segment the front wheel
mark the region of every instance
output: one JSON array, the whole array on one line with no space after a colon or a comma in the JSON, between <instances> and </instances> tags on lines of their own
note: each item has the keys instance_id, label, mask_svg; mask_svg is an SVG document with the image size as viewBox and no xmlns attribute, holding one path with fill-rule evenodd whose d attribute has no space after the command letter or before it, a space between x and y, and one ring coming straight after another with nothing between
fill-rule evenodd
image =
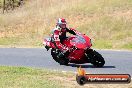
<instances>
[{"instance_id":1,"label":"front wheel","mask_svg":"<svg viewBox=\"0 0 132 88\"><path fill-rule=\"evenodd\" d=\"M105 63L105 61L101 54L100 55L97 51L93 50L89 50L91 51L87 52L88 58L90 58L90 60L91 64L92 64L96 67L103 67Z\"/></svg>"}]
</instances>

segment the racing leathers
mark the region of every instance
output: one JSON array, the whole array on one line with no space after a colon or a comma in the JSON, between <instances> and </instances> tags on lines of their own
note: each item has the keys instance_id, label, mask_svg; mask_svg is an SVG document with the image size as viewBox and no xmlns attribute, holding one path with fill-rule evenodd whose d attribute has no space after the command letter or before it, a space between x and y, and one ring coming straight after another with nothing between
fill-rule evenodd
<instances>
[{"instance_id":1,"label":"racing leathers","mask_svg":"<svg viewBox=\"0 0 132 88\"><path fill-rule=\"evenodd\" d=\"M67 28L61 29L63 28L60 29L56 27L57 28L53 29L52 38L54 41L55 46L62 52L64 53L68 51L70 49L68 47L62 44L63 42L67 37L66 36L66 32L69 32L71 34L76 35L75 31L76 33L76 30L72 28Z\"/></svg>"}]
</instances>

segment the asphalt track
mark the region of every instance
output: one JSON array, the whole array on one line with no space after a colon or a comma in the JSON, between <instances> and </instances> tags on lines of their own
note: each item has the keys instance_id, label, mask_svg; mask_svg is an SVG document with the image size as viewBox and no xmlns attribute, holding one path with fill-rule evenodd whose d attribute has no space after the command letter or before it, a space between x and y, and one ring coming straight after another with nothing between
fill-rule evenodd
<instances>
[{"instance_id":1,"label":"asphalt track","mask_svg":"<svg viewBox=\"0 0 132 88\"><path fill-rule=\"evenodd\" d=\"M79 65L73 64L69 64L69 66L62 66L55 62L52 58L50 54L50 51L47 51L43 48L0 48L0 66L23 66L37 68L43 68L56 70L63 71L70 71L75 72L77 71L77 67L81 66ZM102 55L105 59L106 63L103 68L96 68L94 67L89 63L81 65L86 71L87 73L96 74L94 73L105 74L112 74L110 73L117 74L128 74L132 75L132 51L121 51L103 50L97 50L98 52L102 54Z\"/></svg>"}]
</instances>

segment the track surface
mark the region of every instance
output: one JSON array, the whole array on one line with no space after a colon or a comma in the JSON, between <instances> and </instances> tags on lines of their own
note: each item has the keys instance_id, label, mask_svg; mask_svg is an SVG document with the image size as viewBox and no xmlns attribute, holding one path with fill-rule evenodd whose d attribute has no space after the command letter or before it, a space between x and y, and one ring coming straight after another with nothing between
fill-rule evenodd
<instances>
[{"instance_id":1,"label":"track surface","mask_svg":"<svg viewBox=\"0 0 132 88\"><path fill-rule=\"evenodd\" d=\"M61 66L53 60L50 54L50 51L46 51L45 49L41 48L0 48L0 65L3 66L24 66L28 67L43 68L51 69L55 70L66 71L71 71L75 72L77 71L77 67L79 67L79 65L71 64L68 65L70 66ZM102 55L105 59L106 63L104 67L102 68L94 68L90 63L81 65L83 69L84 67L86 71L88 73L112 73L114 74L119 73L117 74L126 73L132 75L132 51L121 51L97 50L98 52L102 54Z\"/></svg>"}]
</instances>

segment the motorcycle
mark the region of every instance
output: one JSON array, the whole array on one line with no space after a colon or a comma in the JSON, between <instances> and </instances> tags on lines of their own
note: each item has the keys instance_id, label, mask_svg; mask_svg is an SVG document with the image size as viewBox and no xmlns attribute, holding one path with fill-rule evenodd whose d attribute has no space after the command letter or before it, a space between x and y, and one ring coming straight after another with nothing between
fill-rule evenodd
<instances>
[{"instance_id":1,"label":"motorcycle","mask_svg":"<svg viewBox=\"0 0 132 88\"><path fill-rule=\"evenodd\" d=\"M44 39L43 44L47 50L48 51L51 47L51 54L54 60L60 64L61 65L68 65L68 63L80 64L89 63L93 64L93 66L98 67L103 67L105 63L105 61L101 54L96 51L92 49L91 50L92 43L90 38L84 34L83 34L79 32L74 33L77 34L72 36L71 36L65 39L62 44L70 48L69 53L61 57L58 57L59 54L62 53L58 48L52 38L53 37L46 38Z\"/></svg>"}]
</instances>

